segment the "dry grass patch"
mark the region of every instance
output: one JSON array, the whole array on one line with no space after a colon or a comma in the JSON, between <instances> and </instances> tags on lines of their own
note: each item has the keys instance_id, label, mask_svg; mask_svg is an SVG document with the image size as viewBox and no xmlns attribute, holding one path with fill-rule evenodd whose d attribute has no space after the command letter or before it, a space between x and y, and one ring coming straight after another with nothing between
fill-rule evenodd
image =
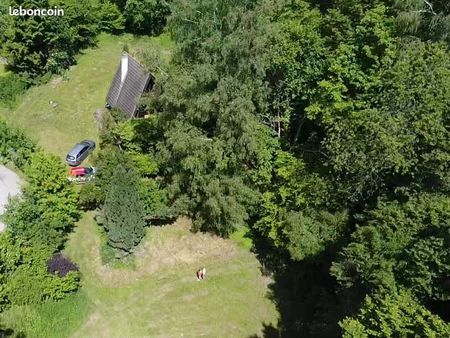
<instances>
[{"instance_id":1,"label":"dry grass patch","mask_svg":"<svg viewBox=\"0 0 450 338\"><path fill-rule=\"evenodd\" d=\"M247 337L261 333L264 324L276 323L278 317L276 307L267 297L269 279L261 275L260 265L254 255L247 250L238 246L231 240L225 240L208 234L190 233L190 222L186 219L179 219L175 224L164 227L152 227L137 253L134 269L127 268L119 269L102 265L100 255L100 242L97 226L92 218L92 214L86 214L71 237L68 245L67 254L79 264L83 277L83 288L94 308L90 317L72 337ZM195 270L202 266L206 266L208 270L207 280L196 281Z\"/></svg>"},{"instance_id":2,"label":"dry grass patch","mask_svg":"<svg viewBox=\"0 0 450 338\"><path fill-rule=\"evenodd\" d=\"M147 239L138 248L135 255L135 268L118 269L108 265L103 265L100 258L99 243L91 251L92 258L91 262L96 265L97 276L102 283L111 287L121 287L131 283L134 283L147 276L159 276L160 270L184 267L190 268L194 271L199 268L205 265L212 260L217 261L225 261L235 256L240 249L231 241L209 234L191 232L191 221L186 218L180 218L174 224L161 227L153 227L148 230Z\"/></svg>"}]
</instances>

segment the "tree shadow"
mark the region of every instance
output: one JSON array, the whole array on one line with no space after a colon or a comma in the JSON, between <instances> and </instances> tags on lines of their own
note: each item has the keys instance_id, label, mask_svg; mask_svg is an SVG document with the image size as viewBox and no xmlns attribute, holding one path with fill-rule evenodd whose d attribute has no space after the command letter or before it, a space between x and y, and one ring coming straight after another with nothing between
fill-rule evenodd
<instances>
[{"instance_id":1,"label":"tree shadow","mask_svg":"<svg viewBox=\"0 0 450 338\"><path fill-rule=\"evenodd\" d=\"M263 323L263 330L262 335L255 334L248 337L249 338L279 338L280 336L278 328L275 328L273 325L269 324Z\"/></svg>"},{"instance_id":2,"label":"tree shadow","mask_svg":"<svg viewBox=\"0 0 450 338\"><path fill-rule=\"evenodd\" d=\"M276 305L280 317L276 327L263 323L264 329L261 337L288 337L303 337L326 338L341 337L342 334L338 322L357 309L359 302L364 296L345 291L341 291L336 281L329 273L332 255L318 257L314 260L303 262L294 262L289 258L289 254L273 247L266 239L253 235L254 252L261 264L261 271L263 275L270 276L273 281L269 286L267 297ZM250 337L259 337L257 334Z\"/></svg>"},{"instance_id":3,"label":"tree shadow","mask_svg":"<svg viewBox=\"0 0 450 338\"><path fill-rule=\"evenodd\" d=\"M12 337L17 338L24 338L27 336L22 332L14 332L14 330L9 328L8 329L2 328L0 328L0 338Z\"/></svg>"}]
</instances>

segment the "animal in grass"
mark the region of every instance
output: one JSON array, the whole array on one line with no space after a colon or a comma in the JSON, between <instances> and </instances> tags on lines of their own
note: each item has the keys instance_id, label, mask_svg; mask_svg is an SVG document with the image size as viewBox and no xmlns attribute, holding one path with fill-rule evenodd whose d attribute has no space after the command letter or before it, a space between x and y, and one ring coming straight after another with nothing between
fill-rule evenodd
<instances>
[{"instance_id":1,"label":"animal in grass","mask_svg":"<svg viewBox=\"0 0 450 338\"><path fill-rule=\"evenodd\" d=\"M196 272L197 280L203 280L206 276L206 269L204 266L203 268L199 270Z\"/></svg>"}]
</instances>

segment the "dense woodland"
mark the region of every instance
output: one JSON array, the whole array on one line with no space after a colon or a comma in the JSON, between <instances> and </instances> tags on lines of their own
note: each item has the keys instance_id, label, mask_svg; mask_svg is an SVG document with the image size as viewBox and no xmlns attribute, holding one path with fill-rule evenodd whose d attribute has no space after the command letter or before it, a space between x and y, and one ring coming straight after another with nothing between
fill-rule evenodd
<instances>
[{"instance_id":1,"label":"dense woodland","mask_svg":"<svg viewBox=\"0 0 450 338\"><path fill-rule=\"evenodd\" d=\"M68 15L55 26L54 18L0 19L0 51L16 75L0 91L0 98L24 87L68 68L79 50L95 42L95 37L102 29L114 33L157 34L167 30L177 46L171 62L165 62L157 53L141 50L137 57L156 77L156 86L140 103L150 118L128 121L115 111L103 120L101 151L95 160L99 175L93 184L84 186L77 200L81 209L98 211L98 223L102 225L117 259L131 254L144 235L144 226L169 222L181 214L193 218L194 230L210 232L226 237L237 229L246 228L265 271L274 277L271 296L278 306L282 318L275 329L280 336L321 337L450 337L450 53L450 4L445 0L332 0L210 0L80 1L14 0L14 4L66 4ZM54 239L48 254L57 253L77 216L77 209L64 210L65 219L35 219L36 211L49 209L39 194L48 194L70 209L75 192L50 176L45 190L33 186L33 173L48 160L58 168L57 160L38 152L20 136L25 155L16 157L31 183L25 192L25 202L11 204L8 215L14 240L2 236L2 250L20 250L24 239L40 245L39 229L48 229L44 237ZM0 275L12 279L23 277L0 261ZM74 280L55 288L65 293L76 288L76 272L70 273ZM0 288L0 296L6 291L6 303L23 302L16 294ZM0 154L10 155L4 141L0 134Z\"/></svg>"}]
</instances>

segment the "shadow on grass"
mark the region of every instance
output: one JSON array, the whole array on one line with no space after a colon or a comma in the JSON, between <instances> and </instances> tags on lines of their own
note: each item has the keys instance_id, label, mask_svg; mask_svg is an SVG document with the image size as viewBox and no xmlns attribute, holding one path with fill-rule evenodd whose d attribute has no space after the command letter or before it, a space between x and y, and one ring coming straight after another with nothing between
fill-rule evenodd
<instances>
[{"instance_id":1,"label":"shadow on grass","mask_svg":"<svg viewBox=\"0 0 450 338\"><path fill-rule=\"evenodd\" d=\"M0 328L0 338L12 337L17 338L24 338L27 336L22 332L16 332L12 329L8 329Z\"/></svg>"},{"instance_id":2,"label":"shadow on grass","mask_svg":"<svg viewBox=\"0 0 450 338\"><path fill-rule=\"evenodd\" d=\"M276 327L263 323L263 335L255 335L248 338L297 337L332 338L341 336L341 331L338 323L348 314L352 312L359 301L360 297L356 295L347 295L339 291L336 281L330 275L329 270L331 261L325 257L307 262L294 262L289 259L289 255L280 251L268 244L266 240L255 236L253 240L255 253L262 266L261 271L263 275L270 276L273 281L269 286L268 298L276 304L280 317Z\"/></svg>"},{"instance_id":3,"label":"shadow on grass","mask_svg":"<svg viewBox=\"0 0 450 338\"><path fill-rule=\"evenodd\" d=\"M247 338L276 338L280 337L279 332L279 330L272 325L263 323L263 331L262 335L252 335Z\"/></svg>"}]
</instances>

